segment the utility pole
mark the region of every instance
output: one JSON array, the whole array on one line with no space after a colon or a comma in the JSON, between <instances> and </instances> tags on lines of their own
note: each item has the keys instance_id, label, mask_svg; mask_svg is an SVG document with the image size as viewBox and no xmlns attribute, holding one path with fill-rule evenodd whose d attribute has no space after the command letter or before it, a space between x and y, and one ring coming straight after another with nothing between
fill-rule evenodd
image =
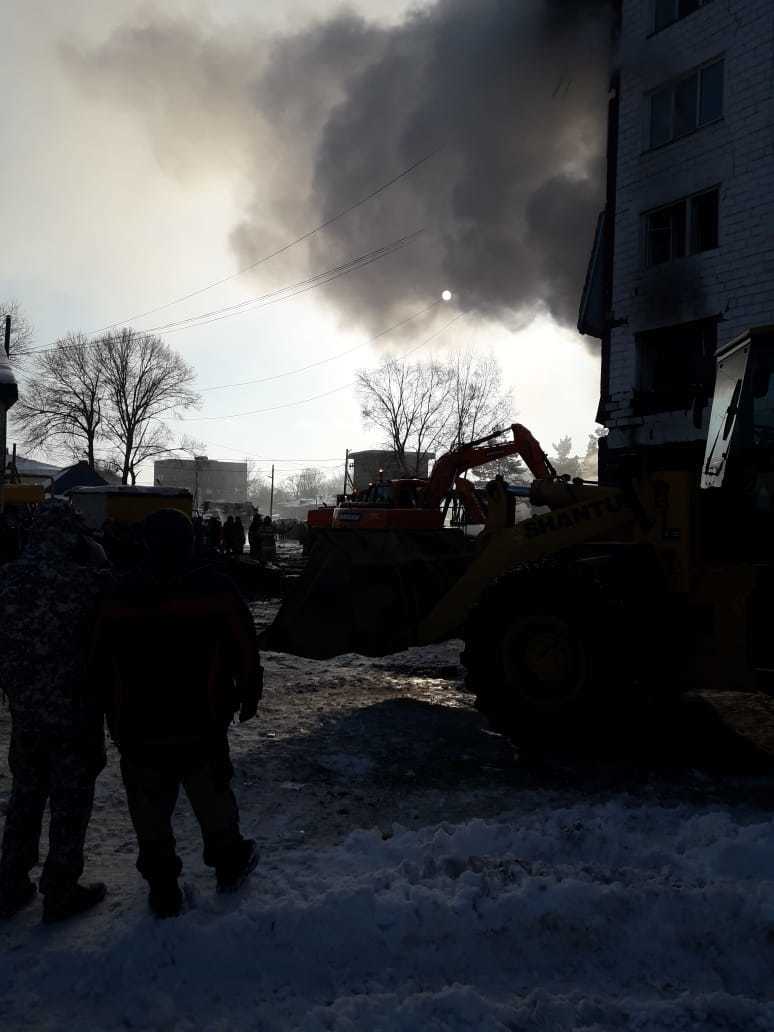
<instances>
[{"instance_id":1,"label":"utility pole","mask_svg":"<svg viewBox=\"0 0 774 1032\"><path fill-rule=\"evenodd\" d=\"M272 463L271 476L270 501L270 509L269 514L270 520L273 516L273 507L274 489L275 467Z\"/></svg>"},{"instance_id":2,"label":"utility pole","mask_svg":"<svg viewBox=\"0 0 774 1032\"><path fill-rule=\"evenodd\" d=\"M344 478L343 492L346 496L349 479L349 448L346 449L345 461Z\"/></svg>"},{"instance_id":3,"label":"utility pole","mask_svg":"<svg viewBox=\"0 0 774 1032\"><path fill-rule=\"evenodd\" d=\"M9 361L11 325L11 317L7 314L5 322L4 354L0 354L0 513L4 512L7 459L7 411L18 399L18 386Z\"/></svg>"}]
</instances>

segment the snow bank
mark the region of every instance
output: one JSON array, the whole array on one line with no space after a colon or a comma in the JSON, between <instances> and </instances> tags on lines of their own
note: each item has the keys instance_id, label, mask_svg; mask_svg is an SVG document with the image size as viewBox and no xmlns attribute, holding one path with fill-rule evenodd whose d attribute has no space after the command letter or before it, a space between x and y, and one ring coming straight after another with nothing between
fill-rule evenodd
<instances>
[{"instance_id":1,"label":"snow bank","mask_svg":"<svg viewBox=\"0 0 774 1032\"><path fill-rule=\"evenodd\" d=\"M1 1027L199 1030L300 1029L306 1032L481 1030L684 1032L774 1030L774 881L774 827L763 817L682 805L670 808L618 798L608 803L552 807L540 792L519 796L519 810L499 819L407 830L355 832L335 849L295 851L262 866L241 898L199 895L190 910L176 921L157 922L139 911L112 918L107 911L89 920L106 922L99 936L84 937L87 920L56 929L33 928L29 945L1 956L0 985L8 987L0 1009Z\"/></svg>"}]
</instances>

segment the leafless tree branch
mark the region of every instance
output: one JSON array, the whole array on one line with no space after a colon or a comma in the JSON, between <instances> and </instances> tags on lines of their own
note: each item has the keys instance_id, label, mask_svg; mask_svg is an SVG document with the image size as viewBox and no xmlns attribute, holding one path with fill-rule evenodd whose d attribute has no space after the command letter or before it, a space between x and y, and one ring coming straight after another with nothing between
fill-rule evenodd
<instances>
[{"instance_id":1,"label":"leafless tree branch","mask_svg":"<svg viewBox=\"0 0 774 1032\"><path fill-rule=\"evenodd\" d=\"M53 350L42 353L36 357L19 402L14 411L14 418L21 430L25 445L34 450L49 444L64 446L74 459L86 458L90 468L95 469L95 444L104 431L103 400L105 388L103 372L99 357L83 335L72 334L59 341Z\"/></svg>"},{"instance_id":2,"label":"leafless tree branch","mask_svg":"<svg viewBox=\"0 0 774 1032\"><path fill-rule=\"evenodd\" d=\"M164 414L179 409L188 409L199 404L199 397L193 389L194 373L191 367L159 338L125 328L103 338L98 346L102 358L109 405L105 422L106 435L120 454L122 481L134 483L139 465L144 461L167 450L171 435L160 419Z\"/></svg>"}]
</instances>

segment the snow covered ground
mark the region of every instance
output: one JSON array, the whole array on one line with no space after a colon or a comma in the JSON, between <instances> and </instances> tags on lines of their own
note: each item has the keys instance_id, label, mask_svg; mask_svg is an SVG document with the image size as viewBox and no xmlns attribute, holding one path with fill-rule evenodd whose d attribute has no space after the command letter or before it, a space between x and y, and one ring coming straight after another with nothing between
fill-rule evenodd
<instances>
[{"instance_id":1,"label":"snow covered ground","mask_svg":"<svg viewBox=\"0 0 774 1032\"><path fill-rule=\"evenodd\" d=\"M504 740L487 732L457 680L458 642L378 660L348 657L320 663L277 654L266 655L266 693L259 720L233 730L232 742L244 828L259 839L263 860L249 885L235 897L218 897L203 865L190 808L181 800L177 823L190 907L177 920L158 922L146 910L144 884L134 870L134 843L114 757L101 779L88 843L89 875L109 882L110 896L96 912L60 926L43 927L38 903L0 930L0 1025L1 1029L275 1030L406 1032L448 1030L700 1032L707 1030L774 1031L774 830L770 816L772 785L764 779L724 782L696 775L642 785L607 770L555 776L547 786L519 768ZM272 617L272 603L254 606L258 624ZM8 716L0 716L0 748L7 742ZM6 797L10 781L3 762L0 796Z\"/></svg>"}]
</instances>

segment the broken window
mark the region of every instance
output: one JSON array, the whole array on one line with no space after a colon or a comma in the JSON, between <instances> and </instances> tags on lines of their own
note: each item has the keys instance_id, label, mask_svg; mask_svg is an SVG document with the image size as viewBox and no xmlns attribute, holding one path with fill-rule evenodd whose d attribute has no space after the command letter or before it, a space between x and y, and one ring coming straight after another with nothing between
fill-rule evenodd
<instances>
[{"instance_id":1,"label":"broken window","mask_svg":"<svg viewBox=\"0 0 774 1032\"><path fill-rule=\"evenodd\" d=\"M703 125L722 117L723 110L724 62L720 60L702 68L700 74L700 88L699 125Z\"/></svg>"},{"instance_id":2,"label":"broken window","mask_svg":"<svg viewBox=\"0 0 774 1032\"><path fill-rule=\"evenodd\" d=\"M646 246L646 265L651 266L662 264L685 255L686 227L686 208L685 201L681 201L646 215L646 231L647 235Z\"/></svg>"},{"instance_id":3,"label":"broken window","mask_svg":"<svg viewBox=\"0 0 774 1032\"><path fill-rule=\"evenodd\" d=\"M719 188L713 189L673 203L643 215L644 222L645 266L650 267L692 254L713 249L719 246Z\"/></svg>"},{"instance_id":4,"label":"broken window","mask_svg":"<svg viewBox=\"0 0 774 1032\"><path fill-rule=\"evenodd\" d=\"M689 15L702 6L706 5L711 0L654 0L654 31L657 32L667 27L673 23Z\"/></svg>"},{"instance_id":5,"label":"broken window","mask_svg":"<svg viewBox=\"0 0 774 1032\"><path fill-rule=\"evenodd\" d=\"M649 96L650 114L649 147L654 148L686 135L698 128L721 117L723 112L723 91L724 63L721 58L656 91Z\"/></svg>"},{"instance_id":6,"label":"broken window","mask_svg":"<svg viewBox=\"0 0 774 1032\"><path fill-rule=\"evenodd\" d=\"M700 415L713 391L715 369L714 356L717 343L717 318L712 318L687 324L681 324L638 334L636 338L639 364L639 384L635 404L638 415L662 412L693 409Z\"/></svg>"},{"instance_id":7,"label":"broken window","mask_svg":"<svg viewBox=\"0 0 774 1032\"><path fill-rule=\"evenodd\" d=\"M718 244L719 226L719 192L716 188L691 198L690 202L691 208L690 218L691 230L691 253L697 253L716 248Z\"/></svg>"}]
</instances>

